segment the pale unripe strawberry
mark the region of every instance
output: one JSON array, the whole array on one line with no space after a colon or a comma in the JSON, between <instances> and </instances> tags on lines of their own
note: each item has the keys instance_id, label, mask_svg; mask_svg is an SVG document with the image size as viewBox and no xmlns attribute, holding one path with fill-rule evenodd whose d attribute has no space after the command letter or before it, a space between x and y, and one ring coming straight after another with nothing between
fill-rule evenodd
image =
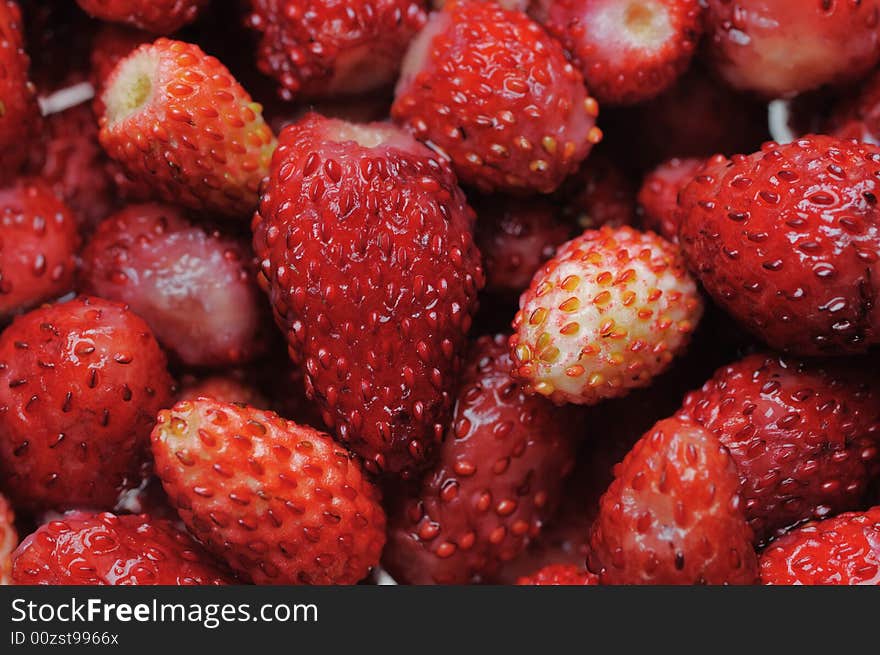
<instances>
[{"instance_id":1,"label":"pale unripe strawberry","mask_svg":"<svg viewBox=\"0 0 880 655\"><path fill-rule=\"evenodd\" d=\"M640 232L629 227L607 228L587 231L561 247L557 253L533 278L530 288L522 295L511 341L515 377L526 384L530 390L559 402L594 404L604 399L623 396L631 389L646 386L657 375L665 370L676 354L685 347L702 314L703 305L693 278L688 274L678 248L652 232Z\"/></svg>"}]
</instances>

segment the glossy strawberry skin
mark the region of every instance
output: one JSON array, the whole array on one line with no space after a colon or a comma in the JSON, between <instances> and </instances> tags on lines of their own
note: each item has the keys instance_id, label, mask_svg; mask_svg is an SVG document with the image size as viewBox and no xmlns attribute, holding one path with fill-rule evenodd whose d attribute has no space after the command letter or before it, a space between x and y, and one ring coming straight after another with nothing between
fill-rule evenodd
<instances>
[{"instance_id":1,"label":"glossy strawberry skin","mask_svg":"<svg viewBox=\"0 0 880 655\"><path fill-rule=\"evenodd\" d=\"M373 469L400 472L424 465L442 436L451 408L461 350L476 307L476 295L485 282L471 234L473 215L449 170L420 145L391 126L361 127L312 115L283 131L254 225L254 245L279 326L286 332L291 357L304 368L306 393L321 407L324 421L342 441L364 457Z\"/></svg>"},{"instance_id":2,"label":"glossy strawberry skin","mask_svg":"<svg viewBox=\"0 0 880 655\"><path fill-rule=\"evenodd\" d=\"M9 184L25 163L29 153L27 147L21 147L37 137L40 122L40 112L37 105L34 87L28 77L29 60L23 49L23 42L21 14L18 4L12 0L1 0L0 5L0 87L0 102L3 110L0 114L0 184Z\"/></svg>"},{"instance_id":3,"label":"glossy strawberry skin","mask_svg":"<svg viewBox=\"0 0 880 655\"><path fill-rule=\"evenodd\" d=\"M105 110L100 119L100 142L111 158L117 161L131 178L153 187L154 194L172 204L242 219L258 204L257 192L275 146L275 138L263 119L261 109L216 58L206 55L197 45L161 38L153 43L141 46L120 62L107 80L101 100Z\"/></svg>"},{"instance_id":4,"label":"glossy strawberry skin","mask_svg":"<svg viewBox=\"0 0 880 655\"><path fill-rule=\"evenodd\" d=\"M536 12L547 29L573 56L588 86L601 104L633 104L654 97L674 83L678 76L687 69L702 33L700 0L656 0L626 4L613 0L538 0Z\"/></svg>"},{"instance_id":5,"label":"glossy strawberry skin","mask_svg":"<svg viewBox=\"0 0 880 655\"><path fill-rule=\"evenodd\" d=\"M599 514L592 528L590 570L599 573L602 584L754 584L757 580L757 559L752 546L752 533L746 521L739 495L739 480L731 456L714 436L695 424L674 418L660 421L637 443L615 471L615 479L601 500Z\"/></svg>"},{"instance_id":6,"label":"glossy strawberry skin","mask_svg":"<svg viewBox=\"0 0 880 655\"><path fill-rule=\"evenodd\" d=\"M642 228L656 232L672 242L677 242L679 225L678 208L678 194L695 177L706 161L699 158L689 158L685 159L673 158L660 165L646 176L638 193L639 213Z\"/></svg>"},{"instance_id":7,"label":"glossy strawberry skin","mask_svg":"<svg viewBox=\"0 0 880 655\"><path fill-rule=\"evenodd\" d=\"M246 23L261 35L256 58L260 71L279 80L281 96L288 100L301 96L312 98L343 95L351 96L393 85L409 41L423 27L426 20L425 3L421 0L252 0Z\"/></svg>"},{"instance_id":8,"label":"glossy strawberry skin","mask_svg":"<svg viewBox=\"0 0 880 655\"><path fill-rule=\"evenodd\" d=\"M161 413L151 438L158 476L189 530L211 551L246 578L258 584L353 584L364 578L377 562L385 540L385 517L376 487L364 476L357 462L326 434L289 422L270 412L204 399L182 402Z\"/></svg>"},{"instance_id":9,"label":"glossy strawberry skin","mask_svg":"<svg viewBox=\"0 0 880 655\"><path fill-rule=\"evenodd\" d=\"M530 576L524 576L517 581L518 586L575 586L598 585L598 576L577 566L568 564L547 565Z\"/></svg>"},{"instance_id":10,"label":"glossy strawberry skin","mask_svg":"<svg viewBox=\"0 0 880 655\"><path fill-rule=\"evenodd\" d=\"M147 325L125 307L102 299L81 297L68 302L45 306L17 318L0 336L0 479L5 492L17 508L31 510L85 507L104 508L112 507L119 492L140 483L149 435L157 411L170 402L172 382L165 367L165 358Z\"/></svg>"},{"instance_id":11,"label":"glossy strawberry skin","mask_svg":"<svg viewBox=\"0 0 880 655\"><path fill-rule=\"evenodd\" d=\"M861 353L880 340L878 304L872 281L878 274L877 198L880 168L880 149L827 136L808 136L783 146L770 142L754 155L734 157L729 164L711 163L682 192L678 201L682 211L679 238L690 265L714 300L744 326L775 349L802 355Z\"/></svg>"},{"instance_id":12,"label":"glossy strawberry skin","mask_svg":"<svg viewBox=\"0 0 880 655\"><path fill-rule=\"evenodd\" d=\"M178 360L188 366L215 368L242 364L252 360L264 346L264 329L270 321L256 279L256 266L246 244L215 230L194 224L177 208L156 203L130 205L101 223L82 252L81 288L84 292L127 304L150 325L160 343Z\"/></svg>"},{"instance_id":13,"label":"glossy strawberry skin","mask_svg":"<svg viewBox=\"0 0 880 655\"><path fill-rule=\"evenodd\" d=\"M769 98L787 97L828 84L841 84L859 79L880 60L880 3L876 0L860 0L856 2L805 2L797 0L706 0L706 39L708 55L722 78L736 88L759 93Z\"/></svg>"},{"instance_id":14,"label":"glossy strawberry skin","mask_svg":"<svg viewBox=\"0 0 880 655\"><path fill-rule=\"evenodd\" d=\"M880 505L861 513L846 513L830 519L810 523L776 540L762 554L760 563L762 584L770 585L880 585Z\"/></svg>"},{"instance_id":15,"label":"glossy strawberry skin","mask_svg":"<svg viewBox=\"0 0 880 655\"><path fill-rule=\"evenodd\" d=\"M148 514L119 516L109 513L72 512L37 528L36 532L25 538L13 556L13 584L25 585L222 585L234 582L189 535L176 528L170 520L151 518Z\"/></svg>"},{"instance_id":16,"label":"glossy strawberry skin","mask_svg":"<svg viewBox=\"0 0 880 655\"><path fill-rule=\"evenodd\" d=\"M501 566L517 557L559 505L563 482L574 466L574 455L579 435L578 423L569 409L555 407L545 399L526 395L508 374L511 365L504 336L480 338L471 349L451 424L436 466L426 474L419 490L403 500L391 515L388 545L383 556L383 564L396 580L413 584L460 584L485 581L495 575Z\"/></svg>"},{"instance_id":17,"label":"glossy strawberry skin","mask_svg":"<svg viewBox=\"0 0 880 655\"><path fill-rule=\"evenodd\" d=\"M432 16L422 34L414 41L407 56L392 110L394 120L450 159L461 182L485 192L504 191L525 193L554 191L568 174L575 172L592 147L602 136L595 123L599 105L586 93L581 76L566 59L561 47L537 24L520 12L506 11L494 3L462 2L456 0Z\"/></svg>"},{"instance_id":18,"label":"glossy strawberry skin","mask_svg":"<svg viewBox=\"0 0 880 655\"><path fill-rule=\"evenodd\" d=\"M76 0L80 7L91 16L103 20L127 25L156 34L170 34L196 19L209 0Z\"/></svg>"},{"instance_id":19,"label":"glossy strawberry skin","mask_svg":"<svg viewBox=\"0 0 880 655\"><path fill-rule=\"evenodd\" d=\"M698 423L714 434L730 452L741 479L745 513L759 543L804 520L822 518L859 507L865 498L870 480L880 472L880 389L869 374L860 371L851 364L811 363L769 355L756 354L721 369L702 388L687 397L679 414Z\"/></svg>"},{"instance_id":20,"label":"glossy strawberry skin","mask_svg":"<svg viewBox=\"0 0 880 655\"><path fill-rule=\"evenodd\" d=\"M6 498L0 495L0 585L8 585L12 584L11 576L12 572L12 555L18 545L18 536L15 525L15 518L11 507Z\"/></svg>"},{"instance_id":21,"label":"glossy strawberry skin","mask_svg":"<svg viewBox=\"0 0 880 655\"><path fill-rule=\"evenodd\" d=\"M11 187L0 189L0 317L6 318L64 294L72 288L76 271L76 252L80 243L75 220L70 209L60 202L46 185L39 180L18 179Z\"/></svg>"}]
</instances>

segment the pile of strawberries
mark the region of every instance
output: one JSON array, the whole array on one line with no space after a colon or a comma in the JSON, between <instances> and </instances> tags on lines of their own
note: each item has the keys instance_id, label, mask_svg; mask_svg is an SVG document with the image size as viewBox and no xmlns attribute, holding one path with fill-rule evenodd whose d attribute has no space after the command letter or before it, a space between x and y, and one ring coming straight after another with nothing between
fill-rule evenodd
<instances>
[{"instance_id":1,"label":"pile of strawberries","mask_svg":"<svg viewBox=\"0 0 880 655\"><path fill-rule=\"evenodd\" d=\"M353 584L367 580L417 584L880 584L880 381L875 370L880 323L880 72L880 0L212 0L1 0L0 19L0 580L17 584ZM776 143L767 134L769 102L785 113Z\"/></svg>"}]
</instances>

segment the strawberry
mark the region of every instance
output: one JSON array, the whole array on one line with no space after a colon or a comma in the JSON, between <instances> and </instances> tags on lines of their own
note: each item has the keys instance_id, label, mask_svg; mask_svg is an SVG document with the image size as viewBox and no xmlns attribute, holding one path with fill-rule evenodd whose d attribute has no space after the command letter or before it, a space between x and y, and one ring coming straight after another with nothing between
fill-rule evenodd
<instances>
[{"instance_id":1,"label":"strawberry","mask_svg":"<svg viewBox=\"0 0 880 655\"><path fill-rule=\"evenodd\" d=\"M599 573L602 584L753 584L757 578L757 559L739 495L739 482L731 455L715 437L698 425L680 419L672 418L658 422L634 447L615 471L615 479L600 501L600 510L592 531L590 569Z\"/></svg>"},{"instance_id":2,"label":"strawberry","mask_svg":"<svg viewBox=\"0 0 880 655\"><path fill-rule=\"evenodd\" d=\"M687 273L677 248L652 233L642 233L628 227L606 228L589 230L560 248L555 257L536 273L528 290L522 295L510 343L514 362L513 374L530 390L558 402L593 404L608 398L621 397L634 388L647 386L655 376L667 368L675 355L683 350L704 309L695 283Z\"/></svg>"},{"instance_id":3,"label":"strawberry","mask_svg":"<svg viewBox=\"0 0 880 655\"><path fill-rule=\"evenodd\" d=\"M260 291L256 283L253 257L246 245L217 231L191 224L177 208L152 203L129 206L101 223L82 253L83 266L81 287L84 292L127 304L150 325L160 343L187 366L219 367L240 364L251 360L263 348L262 331L268 321Z\"/></svg>"},{"instance_id":4,"label":"strawberry","mask_svg":"<svg viewBox=\"0 0 880 655\"><path fill-rule=\"evenodd\" d=\"M247 24L259 33L258 66L262 72L279 80L281 96L288 101L297 96L313 97L359 94L390 86L396 78L409 42L425 24L426 16L424 0L251 0Z\"/></svg>"},{"instance_id":5,"label":"strawberry","mask_svg":"<svg viewBox=\"0 0 880 655\"><path fill-rule=\"evenodd\" d=\"M492 196L475 205L478 215L475 237L476 243L484 257L487 285L487 291L503 296L517 295L527 288L533 276L543 263L552 257L557 247L571 238L573 234L572 224L562 220L556 207L548 199L538 198L526 200Z\"/></svg>"},{"instance_id":6,"label":"strawberry","mask_svg":"<svg viewBox=\"0 0 880 655\"><path fill-rule=\"evenodd\" d=\"M552 192L576 169L602 134L595 124L599 105L588 95L580 75L566 59L562 48L537 24L521 13L502 9L494 3L452 1L431 17L427 26L413 42L407 54L392 111L394 120L449 159L462 182L485 191Z\"/></svg>"},{"instance_id":7,"label":"strawberry","mask_svg":"<svg viewBox=\"0 0 880 655\"><path fill-rule=\"evenodd\" d=\"M305 391L322 409L324 422L347 444L367 460L371 468L404 473L427 462L435 443L440 441L451 407L460 353L475 310L477 293L484 283L478 252L471 238L473 215L452 174L430 151L390 124L361 126L311 115L283 131L253 227L255 248L279 325L286 333L292 358L305 369Z\"/></svg>"},{"instance_id":8,"label":"strawberry","mask_svg":"<svg viewBox=\"0 0 880 655\"><path fill-rule=\"evenodd\" d=\"M526 11L531 3L532 0L475 0L486 2L493 1L503 8L510 10L522 11ZM442 9L446 4L448 0L433 0L432 5L434 9Z\"/></svg>"},{"instance_id":9,"label":"strawberry","mask_svg":"<svg viewBox=\"0 0 880 655\"><path fill-rule=\"evenodd\" d=\"M273 413L207 399L182 402L161 413L151 440L158 475L186 525L205 546L246 578L258 584L353 584L364 578L378 561L384 542L385 516L379 503L377 488L364 477L356 461L324 433L284 420Z\"/></svg>"},{"instance_id":10,"label":"strawberry","mask_svg":"<svg viewBox=\"0 0 880 655\"><path fill-rule=\"evenodd\" d=\"M177 397L177 401L190 400L195 400L201 397L210 398L228 403L246 404L257 407L268 407L269 402L258 388L252 384L244 375L235 375L236 371L222 375L217 375L200 378L193 378L189 376L184 379L181 390Z\"/></svg>"},{"instance_id":11,"label":"strawberry","mask_svg":"<svg viewBox=\"0 0 880 655\"><path fill-rule=\"evenodd\" d=\"M825 125L827 132L835 136L846 139L856 139L863 142L880 145L880 73L874 73L859 87L856 93L842 98L835 103Z\"/></svg>"},{"instance_id":12,"label":"strawberry","mask_svg":"<svg viewBox=\"0 0 880 655\"><path fill-rule=\"evenodd\" d=\"M390 517L389 540L382 563L396 580L413 584L458 584L483 581L493 576L503 564L519 556L560 502L563 482L574 466L574 454L579 434L577 421L568 408L557 408L543 398L526 395L508 374L511 364L504 336L479 338L470 353L449 430L436 466L426 474L418 490L402 499Z\"/></svg>"},{"instance_id":13,"label":"strawberry","mask_svg":"<svg viewBox=\"0 0 880 655\"><path fill-rule=\"evenodd\" d=\"M639 0L627 2L616 0L538 0L535 13L551 34L556 37L573 56L588 86L601 104L634 104L655 96L671 86L688 67L702 32L700 0Z\"/></svg>"},{"instance_id":14,"label":"strawberry","mask_svg":"<svg viewBox=\"0 0 880 655\"><path fill-rule=\"evenodd\" d=\"M29 154L28 148L22 146L35 138L39 130L40 115L36 100L34 87L28 78L29 60L23 49L24 41L22 33L21 16L18 4L12 0L0 0L0 85L0 168L0 184L8 184L22 168Z\"/></svg>"},{"instance_id":15,"label":"strawberry","mask_svg":"<svg viewBox=\"0 0 880 655\"><path fill-rule=\"evenodd\" d=\"M187 534L177 529L171 521L151 518L148 514L121 516L108 513L71 512L57 520L44 524L22 542L13 556L13 584L25 585L225 585L233 582Z\"/></svg>"},{"instance_id":16,"label":"strawberry","mask_svg":"<svg viewBox=\"0 0 880 655\"><path fill-rule=\"evenodd\" d=\"M0 479L5 492L18 509L34 509L88 507L112 507L120 490L139 484L148 438L157 411L171 399L171 380L165 368L165 359L147 325L127 308L105 300L81 297L65 303L45 306L19 317L0 336Z\"/></svg>"},{"instance_id":17,"label":"strawberry","mask_svg":"<svg viewBox=\"0 0 880 655\"><path fill-rule=\"evenodd\" d=\"M242 217L255 208L259 183L265 175L276 141L261 114L261 109L218 60L205 54L197 45L161 38L151 44L143 45L119 63L107 80L101 100L106 109L100 120L100 141L110 157L118 161L131 177L151 185L158 196L169 202L198 210Z\"/></svg>"},{"instance_id":18,"label":"strawberry","mask_svg":"<svg viewBox=\"0 0 880 655\"><path fill-rule=\"evenodd\" d=\"M847 513L830 519L810 523L773 542L763 553L760 560L761 583L768 585L880 585L880 505L861 513Z\"/></svg>"},{"instance_id":19,"label":"strawberry","mask_svg":"<svg viewBox=\"0 0 880 655\"><path fill-rule=\"evenodd\" d=\"M80 7L88 14L101 20L123 24L157 34L170 34L195 20L208 3L208 0L76 0Z\"/></svg>"},{"instance_id":20,"label":"strawberry","mask_svg":"<svg viewBox=\"0 0 880 655\"><path fill-rule=\"evenodd\" d=\"M581 229L597 229L603 226L619 227L633 223L635 211L635 192L626 174L609 158L597 152L592 154L576 173L568 178L559 190L557 196L563 207L562 211L563 215L579 225Z\"/></svg>"},{"instance_id":21,"label":"strawberry","mask_svg":"<svg viewBox=\"0 0 880 655\"><path fill-rule=\"evenodd\" d=\"M598 585L598 576L586 570L571 564L553 564L545 567L528 576L521 577L516 584L523 586L573 586Z\"/></svg>"},{"instance_id":22,"label":"strawberry","mask_svg":"<svg viewBox=\"0 0 880 655\"><path fill-rule=\"evenodd\" d=\"M6 499L0 494L0 586L12 584L11 573L12 575L12 555L18 544L18 535L15 526L15 518L11 507Z\"/></svg>"},{"instance_id":23,"label":"strawberry","mask_svg":"<svg viewBox=\"0 0 880 655\"><path fill-rule=\"evenodd\" d=\"M872 478L880 472L880 388L871 376L846 363L821 365L766 355L756 354L721 369L702 388L687 397L679 414L698 423L714 434L729 451L740 475L746 515L758 541L762 542L796 523L859 508Z\"/></svg>"},{"instance_id":24,"label":"strawberry","mask_svg":"<svg viewBox=\"0 0 880 655\"><path fill-rule=\"evenodd\" d=\"M878 14L880 7L878 0L804 2L799 0L703 0L706 7L706 24L708 53L719 74L735 88L756 92L769 98L787 97L831 83L840 84L858 79L875 66L880 58L880 34L878 30Z\"/></svg>"},{"instance_id":25,"label":"strawberry","mask_svg":"<svg viewBox=\"0 0 880 655\"><path fill-rule=\"evenodd\" d=\"M880 190L880 148L825 136L807 136L785 146L769 142L756 154L711 162L680 194L681 220L679 236L689 265L718 304L754 334L774 348L800 355L859 353L880 340L880 314L873 280L878 272L877 194Z\"/></svg>"},{"instance_id":26,"label":"strawberry","mask_svg":"<svg viewBox=\"0 0 880 655\"><path fill-rule=\"evenodd\" d=\"M674 158L661 164L646 176L638 193L639 212L642 227L647 230L652 230L674 243L678 240L679 219L677 202L680 191L691 181L706 162L700 158L690 158L684 159Z\"/></svg>"},{"instance_id":27,"label":"strawberry","mask_svg":"<svg viewBox=\"0 0 880 655\"><path fill-rule=\"evenodd\" d=\"M0 317L8 317L66 293L73 285L76 268L75 256L79 243L75 221L69 209L58 201L50 189L39 180L18 179L11 187L0 189Z\"/></svg>"}]
</instances>

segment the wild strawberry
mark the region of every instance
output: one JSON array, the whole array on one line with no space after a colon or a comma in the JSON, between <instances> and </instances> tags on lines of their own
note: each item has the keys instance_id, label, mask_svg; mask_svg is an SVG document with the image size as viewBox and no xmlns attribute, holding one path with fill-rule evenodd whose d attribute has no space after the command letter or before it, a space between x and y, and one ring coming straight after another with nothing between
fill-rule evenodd
<instances>
[{"instance_id":1,"label":"wild strawberry","mask_svg":"<svg viewBox=\"0 0 880 655\"><path fill-rule=\"evenodd\" d=\"M217 231L192 224L175 208L153 203L129 206L101 223L82 253L82 288L84 292L125 303L148 323L162 345L188 366L219 367L240 364L252 359L262 348L262 331L269 321L255 277L253 257L246 245Z\"/></svg>"},{"instance_id":2,"label":"wild strawberry","mask_svg":"<svg viewBox=\"0 0 880 655\"><path fill-rule=\"evenodd\" d=\"M835 136L846 139L856 139L863 142L880 145L880 73L875 73L864 82L858 89L857 93L844 97L836 102L826 122L825 131Z\"/></svg>"},{"instance_id":3,"label":"wild strawberry","mask_svg":"<svg viewBox=\"0 0 880 655\"><path fill-rule=\"evenodd\" d=\"M616 0L538 0L536 14L551 34L556 37L573 56L588 86L601 104L633 104L654 97L672 85L688 67L702 32L700 0L639 0L627 2Z\"/></svg>"},{"instance_id":4,"label":"wild strawberry","mask_svg":"<svg viewBox=\"0 0 880 655\"><path fill-rule=\"evenodd\" d=\"M462 182L485 191L553 192L576 169L595 143L601 139L601 132L594 126L599 106L587 93L580 74L569 64L561 47L541 27L520 12L507 11L492 3L454 1L432 16L423 32L413 41L405 60L392 113L395 120L449 159Z\"/></svg>"},{"instance_id":5,"label":"wild strawberry","mask_svg":"<svg viewBox=\"0 0 880 655\"><path fill-rule=\"evenodd\" d=\"M862 513L848 513L826 520L810 523L773 542L763 553L760 560L761 583L768 585L880 585L880 507L875 507Z\"/></svg>"},{"instance_id":6,"label":"wild strawberry","mask_svg":"<svg viewBox=\"0 0 880 655\"><path fill-rule=\"evenodd\" d=\"M752 533L746 521L739 495L739 481L731 455L715 437L696 424L674 418L660 421L637 443L615 471L615 479L601 500L599 514L592 531L590 568L599 573L602 584L751 584L757 581L757 559L752 546Z\"/></svg>"},{"instance_id":7,"label":"wild strawberry","mask_svg":"<svg viewBox=\"0 0 880 655\"><path fill-rule=\"evenodd\" d=\"M654 231L675 244L678 239L679 217L677 200L680 192L696 175L706 162L699 158L684 159L674 158L663 163L646 176L638 193L639 211L642 229Z\"/></svg>"},{"instance_id":8,"label":"wild strawberry","mask_svg":"<svg viewBox=\"0 0 880 655\"><path fill-rule=\"evenodd\" d=\"M597 229L603 226L618 227L633 223L635 211L635 192L629 180L622 170L609 158L597 152L589 157L575 174L567 178L558 192L557 197L562 204L562 215L580 226L581 230L590 229Z\"/></svg>"},{"instance_id":9,"label":"wild strawberry","mask_svg":"<svg viewBox=\"0 0 880 655\"><path fill-rule=\"evenodd\" d=\"M691 268L717 303L748 329L776 349L803 355L859 353L880 341L880 304L872 281L878 273L877 195L880 191L880 149L827 136L809 136L784 146L769 142L756 154L734 157L729 163L714 161L680 192L679 203L682 210L679 238Z\"/></svg>"},{"instance_id":10,"label":"wild strawberry","mask_svg":"<svg viewBox=\"0 0 880 655\"><path fill-rule=\"evenodd\" d=\"M28 78L29 59L24 51L20 8L14 0L0 0L0 85L0 179L0 184L9 184L26 162L30 150L23 146L35 138L38 133L40 122L40 114L33 85Z\"/></svg>"},{"instance_id":11,"label":"wild strawberry","mask_svg":"<svg viewBox=\"0 0 880 655\"><path fill-rule=\"evenodd\" d=\"M398 472L425 464L442 435L450 411L461 349L476 307L476 295L484 282L478 254L471 237L473 215L451 172L431 152L401 131L389 125L360 126L311 115L283 131L254 224L254 244L279 325L286 333L292 358L304 367L306 393L321 407L325 424L375 468Z\"/></svg>"},{"instance_id":12,"label":"wild strawberry","mask_svg":"<svg viewBox=\"0 0 880 655\"><path fill-rule=\"evenodd\" d=\"M553 564L545 567L528 576L521 577L516 584L523 586L573 586L598 585L598 576L584 569L571 564Z\"/></svg>"},{"instance_id":13,"label":"wild strawberry","mask_svg":"<svg viewBox=\"0 0 880 655\"><path fill-rule=\"evenodd\" d=\"M593 405L604 399L623 396L634 388L647 386L653 378L667 368L675 355L682 351L703 313L702 301L676 247L652 233L642 233L628 227L606 228L591 230L561 247L554 258L536 273L529 289L522 295L511 341L514 365L513 374L532 391L556 401Z\"/></svg>"},{"instance_id":14,"label":"wild strawberry","mask_svg":"<svg viewBox=\"0 0 880 655\"><path fill-rule=\"evenodd\" d=\"M377 562L385 540L385 519L375 486L365 478L357 462L327 435L285 420L270 412L208 399L182 402L161 413L151 438L157 473L186 525L202 543L235 570L257 584L354 584L365 577Z\"/></svg>"},{"instance_id":15,"label":"wild strawberry","mask_svg":"<svg viewBox=\"0 0 880 655\"><path fill-rule=\"evenodd\" d=\"M194 378L190 376L184 379L181 390L177 397L178 402L185 400L195 400L201 397L211 398L222 402L244 404L256 407L268 407L269 403L263 393L243 375L238 375L234 373L228 374L211 376L202 378Z\"/></svg>"},{"instance_id":16,"label":"wild strawberry","mask_svg":"<svg viewBox=\"0 0 880 655\"><path fill-rule=\"evenodd\" d=\"M15 526L15 518L11 507L6 499L0 494L0 586L12 584L11 573L12 575L12 555L18 544L18 535Z\"/></svg>"},{"instance_id":17,"label":"wild strawberry","mask_svg":"<svg viewBox=\"0 0 880 655\"><path fill-rule=\"evenodd\" d=\"M209 555L184 532L177 529L171 521L152 518L147 514L120 516L108 513L71 512L38 528L36 532L25 538L13 556L13 584L25 585L221 585L233 582L230 577L214 564Z\"/></svg>"},{"instance_id":18,"label":"wild strawberry","mask_svg":"<svg viewBox=\"0 0 880 655\"><path fill-rule=\"evenodd\" d=\"M396 580L416 584L456 584L484 581L494 575L502 565L519 555L559 504L564 479L573 468L578 430L569 409L556 407L542 398L526 395L508 373L511 365L504 336L479 338L471 351L448 434L435 467L426 474L417 493L403 499L390 518L389 542L383 557L384 566Z\"/></svg>"},{"instance_id":19,"label":"wild strawberry","mask_svg":"<svg viewBox=\"0 0 880 655\"><path fill-rule=\"evenodd\" d=\"M679 414L698 423L714 434L730 452L741 479L746 516L759 543L804 520L824 517L860 507L872 478L880 472L880 388L870 376L845 363L814 364L757 354L721 369L701 389L688 396Z\"/></svg>"},{"instance_id":20,"label":"wild strawberry","mask_svg":"<svg viewBox=\"0 0 880 655\"><path fill-rule=\"evenodd\" d=\"M35 509L89 507L112 507L120 490L139 484L149 433L158 410L168 404L171 396L171 380L165 368L165 358L146 324L123 306L96 298L78 298L72 301L43 307L17 318L0 336L0 478L4 490L18 509Z\"/></svg>"},{"instance_id":21,"label":"wild strawberry","mask_svg":"<svg viewBox=\"0 0 880 655\"><path fill-rule=\"evenodd\" d=\"M151 33L167 35L194 21L207 4L209 0L77 0L78 4L85 12L98 19L128 25Z\"/></svg>"},{"instance_id":22,"label":"wild strawberry","mask_svg":"<svg viewBox=\"0 0 880 655\"><path fill-rule=\"evenodd\" d=\"M265 175L276 141L261 114L261 109L218 60L205 54L197 45L160 38L155 43L142 46L120 62L107 80L101 100L106 108L101 120L100 141L109 155L120 163L131 177L151 185L158 196L169 202L198 210L243 217L256 206L258 186Z\"/></svg>"},{"instance_id":23,"label":"wild strawberry","mask_svg":"<svg viewBox=\"0 0 880 655\"><path fill-rule=\"evenodd\" d=\"M75 255L79 244L76 223L69 209L60 202L46 185L38 180L19 179L10 187L0 190L0 317L6 318L64 294L72 288L76 269Z\"/></svg>"},{"instance_id":24,"label":"wild strawberry","mask_svg":"<svg viewBox=\"0 0 880 655\"><path fill-rule=\"evenodd\" d=\"M554 255L556 248L571 238L574 231L571 223L561 219L558 210L552 202L540 197L528 200L491 196L477 204L476 209L479 219L476 224L475 240L484 259L488 291L503 296L517 296L527 288L533 276L540 266Z\"/></svg>"},{"instance_id":25,"label":"wild strawberry","mask_svg":"<svg viewBox=\"0 0 880 655\"><path fill-rule=\"evenodd\" d=\"M360 94L392 85L399 72L402 60L411 39L425 24L426 14L422 0L251 0L247 24L261 34L256 62L263 73L276 78L281 85L280 93L287 101L297 96L313 97Z\"/></svg>"},{"instance_id":26,"label":"wild strawberry","mask_svg":"<svg viewBox=\"0 0 880 655\"><path fill-rule=\"evenodd\" d=\"M706 7L706 24L708 51L717 70L728 83L739 89L757 92L767 97L787 97L831 83L838 84L857 79L873 68L880 58L880 35L878 31L880 4L877 0L859 0L855 2L805 2L798 0L704 0Z\"/></svg>"}]
</instances>

